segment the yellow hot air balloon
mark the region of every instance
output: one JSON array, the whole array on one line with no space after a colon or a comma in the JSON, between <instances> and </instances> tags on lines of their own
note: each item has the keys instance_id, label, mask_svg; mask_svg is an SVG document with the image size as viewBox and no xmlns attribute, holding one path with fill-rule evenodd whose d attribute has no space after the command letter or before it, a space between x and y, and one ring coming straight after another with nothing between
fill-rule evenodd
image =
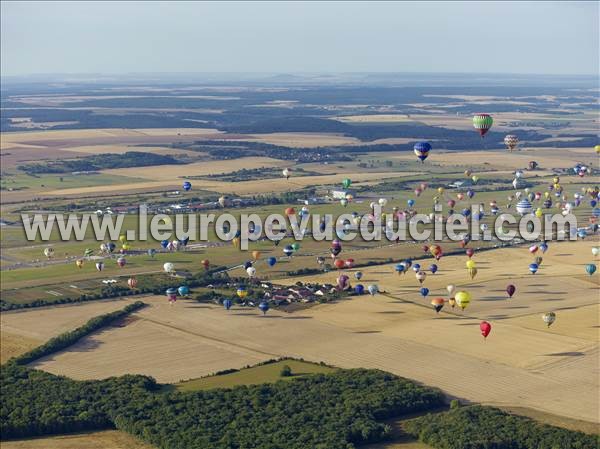
<instances>
[{"instance_id":1,"label":"yellow hot air balloon","mask_svg":"<svg viewBox=\"0 0 600 449\"><path fill-rule=\"evenodd\" d=\"M471 178L472 181L475 185L479 180L480 178L478 176L474 175Z\"/></svg>"},{"instance_id":2,"label":"yellow hot air balloon","mask_svg":"<svg viewBox=\"0 0 600 449\"><path fill-rule=\"evenodd\" d=\"M81 259L77 259L79 260L76 260L76 266L81 269L83 267L84 263L85 262Z\"/></svg>"},{"instance_id":3,"label":"yellow hot air balloon","mask_svg":"<svg viewBox=\"0 0 600 449\"><path fill-rule=\"evenodd\" d=\"M594 149L596 153L596 154L600 154L600 145L596 145L594 148Z\"/></svg>"},{"instance_id":4,"label":"yellow hot air balloon","mask_svg":"<svg viewBox=\"0 0 600 449\"><path fill-rule=\"evenodd\" d=\"M466 268L468 269L472 269L476 267L476 265L474 261L472 260L468 260L466 263Z\"/></svg>"},{"instance_id":5,"label":"yellow hot air balloon","mask_svg":"<svg viewBox=\"0 0 600 449\"><path fill-rule=\"evenodd\" d=\"M437 190L440 195L443 195L445 191L446 190L442 187L439 187Z\"/></svg>"},{"instance_id":6,"label":"yellow hot air balloon","mask_svg":"<svg viewBox=\"0 0 600 449\"><path fill-rule=\"evenodd\" d=\"M543 216L543 212L541 208L537 208L535 212L535 216L538 218L541 218Z\"/></svg>"},{"instance_id":7,"label":"yellow hot air balloon","mask_svg":"<svg viewBox=\"0 0 600 449\"><path fill-rule=\"evenodd\" d=\"M239 249L240 247L240 239L238 237L234 237L232 240L232 245L237 248Z\"/></svg>"},{"instance_id":8,"label":"yellow hot air balloon","mask_svg":"<svg viewBox=\"0 0 600 449\"><path fill-rule=\"evenodd\" d=\"M260 251L256 250L255 249L252 253L253 259L256 261L260 257L261 253Z\"/></svg>"},{"instance_id":9,"label":"yellow hot air balloon","mask_svg":"<svg viewBox=\"0 0 600 449\"><path fill-rule=\"evenodd\" d=\"M121 243L125 243L127 240L126 235L121 235L119 236L119 240Z\"/></svg>"},{"instance_id":10,"label":"yellow hot air balloon","mask_svg":"<svg viewBox=\"0 0 600 449\"><path fill-rule=\"evenodd\" d=\"M455 300L457 305L463 310L467 307L471 300L471 295L469 292L465 291L460 291L455 294Z\"/></svg>"},{"instance_id":11,"label":"yellow hot air balloon","mask_svg":"<svg viewBox=\"0 0 600 449\"><path fill-rule=\"evenodd\" d=\"M455 298L450 298L448 301L449 305L453 308L455 307L456 303L456 302Z\"/></svg>"}]
</instances>

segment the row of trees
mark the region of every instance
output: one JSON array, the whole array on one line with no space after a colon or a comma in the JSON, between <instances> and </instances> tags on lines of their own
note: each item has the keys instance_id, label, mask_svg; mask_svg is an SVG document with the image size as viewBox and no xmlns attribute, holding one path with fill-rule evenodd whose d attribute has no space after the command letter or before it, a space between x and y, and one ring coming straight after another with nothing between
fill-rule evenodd
<instances>
[{"instance_id":1,"label":"row of trees","mask_svg":"<svg viewBox=\"0 0 600 449\"><path fill-rule=\"evenodd\" d=\"M120 154L115 154L109 153L90 156L74 159L69 159L40 163L36 163L26 164L18 166L19 169L33 175L38 174L52 173L56 174L89 171L94 171L106 169L136 167L181 164L184 162L174 158L174 156L151 153L135 151L131 151Z\"/></svg>"},{"instance_id":2,"label":"row of trees","mask_svg":"<svg viewBox=\"0 0 600 449\"><path fill-rule=\"evenodd\" d=\"M512 415L495 408L480 406L470 406L462 408L456 408L445 413L423 416L407 422L404 427L405 431L436 449L597 449L600 444L600 436L592 435L538 423L528 418Z\"/></svg>"}]
</instances>

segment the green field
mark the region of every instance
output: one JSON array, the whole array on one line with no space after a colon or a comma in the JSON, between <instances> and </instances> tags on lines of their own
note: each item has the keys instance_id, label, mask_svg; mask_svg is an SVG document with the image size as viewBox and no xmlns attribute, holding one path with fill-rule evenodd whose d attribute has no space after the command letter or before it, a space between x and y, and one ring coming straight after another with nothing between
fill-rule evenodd
<instances>
[{"instance_id":1,"label":"green field","mask_svg":"<svg viewBox=\"0 0 600 449\"><path fill-rule=\"evenodd\" d=\"M24 188L37 190L44 189L62 189L90 187L118 184L126 184L147 181L143 179L99 173L95 174L83 174L79 175L67 174L58 174L30 175L22 173L16 174L3 174L0 183L1 189L24 189Z\"/></svg>"},{"instance_id":2,"label":"green field","mask_svg":"<svg viewBox=\"0 0 600 449\"><path fill-rule=\"evenodd\" d=\"M236 372L221 375L217 375L186 381L173 385L179 391L191 391L206 390L218 388L229 388L241 385L251 385L276 382L280 380L289 380L313 374L334 372L335 368L324 365L296 360L288 359L275 362L242 369ZM286 365L291 368L292 375L287 377L281 376L281 370Z\"/></svg>"}]
</instances>

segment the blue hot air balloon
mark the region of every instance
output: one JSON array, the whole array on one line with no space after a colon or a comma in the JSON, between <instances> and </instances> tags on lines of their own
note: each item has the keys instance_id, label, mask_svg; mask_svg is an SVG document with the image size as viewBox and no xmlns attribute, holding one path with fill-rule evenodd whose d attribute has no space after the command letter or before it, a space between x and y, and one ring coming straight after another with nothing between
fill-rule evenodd
<instances>
[{"instance_id":1,"label":"blue hot air balloon","mask_svg":"<svg viewBox=\"0 0 600 449\"><path fill-rule=\"evenodd\" d=\"M577 232L578 237L581 239L585 239L587 236L587 231L584 229L579 229Z\"/></svg>"},{"instance_id":2,"label":"blue hot air balloon","mask_svg":"<svg viewBox=\"0 0 600 449\"><path fill-rule=\"evenodd\" d=\"M424 299L429 293L429 289L425 287L423 287L420 289L420 293L423 297Z\"/></svg>"},{"instance_id":3,"label":"blue hot air balloon","mask_svg":"<svg viewBox=\"0 0 600 449\"><path fill-rule=\"evenodd\" d=\"M182 186L185 192L191 190L192 186L190 182L189 181L185 181Z\"/></svg>"},{"instance_id":4,"label":"blue hot air balloon","mask_svg":"<svg viewBox=\"0 0 600 449\"><path fill-rule=\"evenodd\" d=\"M596 272L597 268L595 264L586 264L585 268L587 273L591 276L592 275Z\"/></svg>"},{"instance_id":5,"label":"blue hot air balloon","mask_svg":"<svg viewBox=\"0 0 600 449\"><path fill-rule=\"evenodd\" d=\"M373 295L377 294L379 290L377 285L376 284L372 284L368 286L368 290L371 295Z\"/></svg>"},{"instance_id":6,"label":"blue hot air balloon","mask_svg":"<svg viewBox=\"0 0 600 449\"><path fill-rule=\"evenodd\" d=\"M187 286L183 285L178 288L178 292L180 296L187 296L189 293L189 289Z\"/></svg>"},{"instance_id":7,"label":"blue hot air balloon","mask_svg":"<svg viewBox=\"0 0 600 449\"><path fill-rule=\"evenodd\" d=\"M165 249L166 249L170 242L168 241L170 240L162 240L161 243L162 248Z\"/></svg>"},{"instance_id":8,"label":"blue hot air balloon","mask_svg":"<svg viewBox=\"0 0 600 449\"><path fill-rule=\"evenodd\" d=\"M290 256L291 256L294 251L291 245L287 245L283 250L284 254L289 257Z\"/></svg>"},{"instance_id":9,"label":"blue hot air balloon","mask_svg":"<svg viewBox=\"0 0 600 449\"><path fill-rule=\"evenodd\" d=\"M276 264L277 260L275 257L269 257L267 260L268 265L271 267L272 267Z\"/></svg>"},{"instance_id":10,"label":"blue hot air balloon","mask_svg":"<svg viewBox=\"0 0 600 449\"><path fill-rule=\"evenodd\" d=\"M156 250L153 248L149 248L151 249L148 249L147 253L150 257L154 257L156 253Z\"/></svg>"},{"instance_id":11,"label":"blue hot air balloon","mask_svg":"<svg viewBox=\"0 0 600 449\"><path fill-rule=\"evenodd\" d=\"M403 273L405 270L405 264L403 263L398 263L397 265L396 263L395 270L399 273Z\"/></svg>"},{"instance_id":12,"label":"blue hot air balloon","mask_svg":"<svg viewBox=\"0 0 600 449\"><path fill-rule=\"evenodd\" d=\"M539 268L539 265L535 263L531 263L529 266L529 270L532 274L536 274Z\"/></svg>"},{"instance_id":13,"label":"blue hot air balloon","mask_svg":"<svg viewBox=\"0 0 600 449\"><path fill-rule=\"evenodd\" d=\"M418 272L422 269L421 268L420 264L417 263L413 265L412 268L414 272Z\"/></svg>"},{"instance_id":14,"label":"blue hot air balloon","mask_svg":"<svg viewBox=\"0 0 600 449\"><path fill-rule=\"evenodd\" d=\"M361 295L364 294L364 286L361 284L357 284L355 287L355 291L357 295Z\"/></svg>"},{"instance_id":15,"label":"blue hot air balloon","mask_svg":"<svg viewBox=\"0 0 600 449\"><path fill-rule=\"evenodd\" d=\"M270 307L269 306L268 302L264 301L261 301L258 306L258 307L263 313L265 316Z\"/></svg>"},{"instance_id":16,"label":"blue hot air balloon","mask_svg":"<svg viewBox=\"0 0 600 449\"><path fill-rule=\"evenodd\" d=\"M547 251L549 247L547 243L546 242L542 242L539 246L539 248L544 254Z\"/></svg>"},{"instance_id":17,"label":"blue hot air balloon","mask_svg":"<svg viewBox=\"0 0 600 449\"><path fill-rule=\"evenodd\" d=\"M247 269L253 266L252 262L250 261L246 261L244 264L244 269Z\"/></svg>"},{"instance_id":18,"label":"blue hot air balloon","mask_svg":"<svg viewBox=\"0 0 600 449\"><path fill-rule=\"evenodd\" d=\"M470 216L471 212L471 210L467 208L464 208L461 213L462 213L463 216L468 217Z\"/></svg>"},{"instance_id":19,"label":"blue hot air balloon","mask_svg":"<svg viewBox=\"0 0 600 449\"><path fill-rule=\"evenodd\" d=\"M415 200L413 199L409 199L407 202L407 203L409 207L413 207L415 204Z\"/></svg>"},{"instance_id":20,"label":"blue hot air balloon","mask_svg":"<svg viewBox=\"0 0 600 449\"><path fill-rule=\"evenodd\" d=\"M233 303L234 302L230 299L225 299L223 302L223 306L224 306L226 310L228 310L232 307Z\"/></svg>"},{"instance_id":21,"label":"blue hot air balloon","mask_svg":"<svg viewBox=\"0 0 600 449\"><path fill-rule=\"evenodd\" d=\"M406 259L404 262L405 266L406 264L407 269L411 267L412 265L412 259Z\"/></svg>"},{"instance_id":22,"label":"blue hot air balloon","mask_svg":"<svg viewBox=\"0 0 600 449\"><path fill-rule=\"evenodd\" d=\"M416 142L413 148L415 154L422 163L424 162L432 148L431 144L429 142L423 141L421 142Z\"/></svg>"},{"instance_id":23,"label":"blue hot air balloon","mask_svg":"<svg viewBox=\"0 0 600 449\"><path fill-rule=\"evenodd\" d=\"M435 264L431 264L429 267L429 271L433 274L435 274L438 270L438 266Z\"/></svg>"}]
</instances>

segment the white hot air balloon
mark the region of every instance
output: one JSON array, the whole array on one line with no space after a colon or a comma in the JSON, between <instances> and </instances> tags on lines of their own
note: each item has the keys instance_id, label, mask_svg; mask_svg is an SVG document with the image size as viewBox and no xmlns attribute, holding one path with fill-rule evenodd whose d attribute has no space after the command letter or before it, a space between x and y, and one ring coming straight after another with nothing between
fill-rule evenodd
<instances>
[{"instance_id":1,"label":"white hot air balloon","mask_svg":"<svg viewBox=\"0 0 600 449\"><path fill-rule=\"evenodd\" d=\"M165 272L170 274L174 272L174 264L169 262L168 262L163 265L163 269Z\"/></svg>"}]
</instances>

